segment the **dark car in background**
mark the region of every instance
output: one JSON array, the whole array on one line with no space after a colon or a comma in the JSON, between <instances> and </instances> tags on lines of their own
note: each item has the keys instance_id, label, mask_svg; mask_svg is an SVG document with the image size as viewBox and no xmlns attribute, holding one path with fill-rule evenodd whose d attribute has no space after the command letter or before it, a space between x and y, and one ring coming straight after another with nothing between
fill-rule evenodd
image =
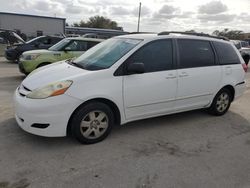
<instances>
[{"instance_id":1,"label":"dark car in background","mask_svg":"<svg viewBox=\"0 0 250 188\"><path fill-rule=\"evenodd\" d=\"M57 43L61 40L63 39L63 37L55 36L40 36L38 37L33 39L27 42L25 42L20 36L17 41L17 43L11 44L8 45L6 50L5 51L5 58L11 61L18 61L22 53L26 51L38 49L47 49Z\"/></svg>"},{"instance_id":2,"label":"dark car in background","mask_svg":"<svg viewBox=\"0 0 250 188\"><path fill-rule=\"evenodd\" d=\"M246 64L247 65L248 65L250 57L250 46L248 42L247 41L235 40L231 40L231 41L239 51L244 60Z\"/></svg>"}]
</instances>

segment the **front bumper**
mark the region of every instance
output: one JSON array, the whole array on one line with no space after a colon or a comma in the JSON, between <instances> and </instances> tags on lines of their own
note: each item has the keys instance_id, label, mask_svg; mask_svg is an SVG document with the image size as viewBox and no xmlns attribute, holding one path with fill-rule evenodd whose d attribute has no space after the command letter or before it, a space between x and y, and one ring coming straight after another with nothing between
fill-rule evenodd
<instances>
[{"instance_id":1,"label":"front bumper","mask_svg":"<svg viewBox=\"0 0 250 188\"><path fill-rule=\"evenodd\" d=\"M25 96L21 95L17 89L14 96L15 110L15 116L17 124L24 130L32 134L48 137L61 137L66 136L67 132L67 127L70 117L73 112L81 103L81 101L65 94L63 95L52 97L45 99L30 99ZM41 128L31 127L35 124L46 125L45 127Z\"/></svg>"},{"instance_id":2,"label":"front bumper","mask_svg":"<svg viewBox=\"0 0 250 188\"><path fill-rule=\"evenodd\" d=\"M21 58L20 59L18 63L19 69L20 72L25 74L27 75L32 72L32 71L36 69L37 65L35 61L33 60L25 60Z\"/></svg>"},{"instance_id":3,"label":"front bumper","mask_svg":"<svg viewBox=\"0 0 250 188\"><path fill-rule=\"evenodd\" d=\"M18 63L19 71L24 74L27 75L29 73L25 71L27 70L24 69L23 63L19 61Z\"/></svg>"}]
</instances>

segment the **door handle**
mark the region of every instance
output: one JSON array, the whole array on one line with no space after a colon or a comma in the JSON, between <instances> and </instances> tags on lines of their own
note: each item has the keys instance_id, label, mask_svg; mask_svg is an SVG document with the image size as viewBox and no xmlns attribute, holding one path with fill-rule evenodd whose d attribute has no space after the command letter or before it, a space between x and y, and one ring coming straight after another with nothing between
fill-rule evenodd
<instances>
[{"instance_id":1,"label":"door handle","mask_svg":"<svg viewBox=\"0 0 250 188\"><path fill-rule=\"evenodd\" d=\"M180 77L187 77L188 75L189 74L185 72L181 72L182 73L178 76Z\"/></svg>"},{"instance_id":2,"label":"door handle","mask_svg":"<svg viewBox=\"0 0 250 188\"><path fill-rule=\"evenodd\" d=\"M176 78L176 75L172 74L167 74L169 75L165 78L168 79L172 79Z\"/></svg>"},{"instance_id":3,"label":"door handle","mask_svg":"<svg viewBox=\"0 0 250 188\"><path fill-rule=\"evenodd\" d=\"M228 75L232 74L232 68L233 67L229 66L227 67L226 68L226 75Z\"/></svg>"}]
</instances>

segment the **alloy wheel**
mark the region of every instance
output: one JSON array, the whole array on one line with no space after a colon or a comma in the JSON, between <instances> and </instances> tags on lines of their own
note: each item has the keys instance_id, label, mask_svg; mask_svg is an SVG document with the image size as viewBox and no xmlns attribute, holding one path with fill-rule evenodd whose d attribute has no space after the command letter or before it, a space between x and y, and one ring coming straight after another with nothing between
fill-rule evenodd
<instances>
[{"instance_id":1,"label":"alloy wheel","mask_svg":"<svg viewBox=\"0 0 250 188\"><path fill-rule=\"evenodd\" d=\"M230 99L229 95L225 92L222 93L218 96L216 104L216 109L217 107L218 112L224 112L228 107L230 103Z\"/></svg>"},{"instance_id":2,"label":"alloy wheel","mask_svg":"<svg viewBox=\"0 0 250 188\"><path fill-rule=\"evenodd\" d=\"M98 138L103 135L108 127L109 120L107 114L101 111L91 111L83 118L81 122L80 127L81 134L85 137L89 139L94 139Z\"/></svg>"}]
</instances>

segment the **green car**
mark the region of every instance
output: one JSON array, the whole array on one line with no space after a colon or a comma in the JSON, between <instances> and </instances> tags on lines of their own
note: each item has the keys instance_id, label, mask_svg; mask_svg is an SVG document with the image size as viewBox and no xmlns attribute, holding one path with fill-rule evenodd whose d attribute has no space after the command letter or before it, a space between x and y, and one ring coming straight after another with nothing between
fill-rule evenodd
<instances>
[{"instance_id":1,"label":"green car","mask_svg":"<svg viewBox=\"0 0 250 188\"><path fill-rule=\"evenodd\" d=\"M33 50L25 52L24 52L20 58L19 67L20 72L25 74L27 75L28 74L37 68L50 64L55 62L72 58L77 57L81 55L90 48L103 41L102 39L85 38L81 37L69 37L71 38L66 38L62 40L48 49L49 50Z\"/></svg>"}]
</instances>

